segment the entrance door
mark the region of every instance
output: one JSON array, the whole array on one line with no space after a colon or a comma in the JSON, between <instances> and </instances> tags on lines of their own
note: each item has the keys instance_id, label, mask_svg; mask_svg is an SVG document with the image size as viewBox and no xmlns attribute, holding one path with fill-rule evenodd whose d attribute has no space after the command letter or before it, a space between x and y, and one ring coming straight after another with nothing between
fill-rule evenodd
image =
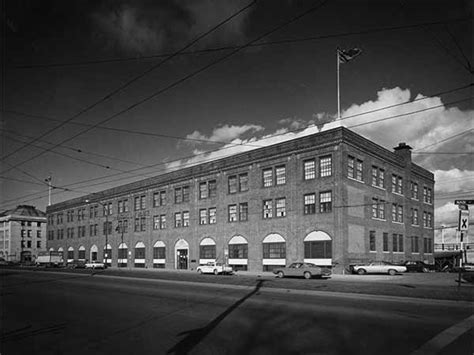
<instances>
[{"instance_id":1,"label":"entrance door","mask_svg":"<svg viewBox=\"0 0 474 355\"><path fill-rule=\"evenodd\" d=\"M188 267L188 250L186 249L178 249L177 252L177 268L180 269L187 269Z\"/></svg>"}]
</instances>

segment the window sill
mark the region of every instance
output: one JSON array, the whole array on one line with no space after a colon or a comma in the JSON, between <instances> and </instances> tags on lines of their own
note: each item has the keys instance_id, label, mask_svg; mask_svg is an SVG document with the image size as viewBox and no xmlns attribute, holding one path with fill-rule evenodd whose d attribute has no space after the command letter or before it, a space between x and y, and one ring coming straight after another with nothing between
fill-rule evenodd
<instances>
[{"instance_id":1,"label":"window sill","mask_svg":"<svg viewBox=\"0 0 474 355\"><path fill-rule=\"evenodd\" d=\"M385 222L388 220L379 218L372 217L372 220L381 221L381 222Z\"/></svg>"},{"instance_id":2,"label":"window sill","mask_svg":"<svg viewBox=\"0 0 474 355\"><path fill-rule=\"evenodd\" d=\"M386 188L374 185L370 185L373 187L380 190L385 191L386 191Z\"/></svg>"},{"instance_id":3,"label":"window sill","mask_svg":"<svg viewBox=\"0 0 474 355\"><path fill-rule=\"evenodd\" d=\"M362 180L359 180L355 178L350 177L348 176L347 178L352 181L358 182L359 183L364 184L366 183Z\"/></svg>"},{"instance_id":4,"label":"window sill","mask_svg":"<svg viewBox=\"0 0 474 355\"><path fill-rule=\"evenodd\" d=\"M393 224L404 225L404 223L403 222L393 221L392 222Z\"/></svg>"}]
</instances>

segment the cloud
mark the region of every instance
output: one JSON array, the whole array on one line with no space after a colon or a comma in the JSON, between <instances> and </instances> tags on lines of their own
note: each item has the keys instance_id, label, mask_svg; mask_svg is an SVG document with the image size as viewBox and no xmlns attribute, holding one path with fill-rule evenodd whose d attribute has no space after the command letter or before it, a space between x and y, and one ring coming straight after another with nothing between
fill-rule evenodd
<instances>
[{"instance_id":1,"label":"cloud","mask_svg":"<svg viewBox=\"0 0 474 355\"><path fill-rule=\"evenodd\" d=\"M240 126L234 125L227 125L227 124L213 130L212 134L209 136L204 135L198 131L193 132L185 137L189 139L203 140L207 140L215 142L230 142L235 139L239 137L243 134L250 131L255 132L261 131L265 128L259 125L249 124Z\"/></svg>"},{"instance_id":2,"label":"cloud","mask_svg":"<svg viewBox=\"0 0 474 355\"><path fill-rule=\"evenodd\" d=\"M138 6L128 3L118 1L104 4L102 8L94 11L91 17L97 28L101 38L105 39L106 46L119 49L128 53L134 53L142 55L156 54L164 50L172 51L178 49L209 30L245 6L245 2L239 0L233 1L223 1L199 0L201 1L147 2ZM198 42L195 48L200 48L212 45L217 46L227 44L236 44L246 39L245 32L248 17L252 10L248 9L231 20Z\"/></svg>"},{"instance_id":3,"label":"cloud","mask_svg":"<svg viewBox=\"0 0 474 355\"><path fill-rule=\"evenodd\" d=\"M436 208L435 207L434 213L436 221L436 224L440 226L443 225L452 226L456 222L458 218L459 210L458 206L453 203L455 202L449 202L447 203L442 205Z\"/></svg>"},{"instance_id":4,"label":"cloud","mask_svg":"<svg viewBox=\"0 0 474 355\"><path fill-rule=\"evenodd\" d=\"M435 179L435 185L436 191L441 192L445 192L466 191L471 190L474 185L474 170L462 170L455 168L450 170L438 170L434 171Z\"/></svg>"}]
</instances>

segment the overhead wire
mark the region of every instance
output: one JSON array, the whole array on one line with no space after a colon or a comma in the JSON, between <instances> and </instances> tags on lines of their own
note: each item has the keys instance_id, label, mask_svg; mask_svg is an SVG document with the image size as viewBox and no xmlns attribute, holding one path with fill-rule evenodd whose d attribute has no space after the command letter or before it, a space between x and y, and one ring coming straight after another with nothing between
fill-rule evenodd
<instances>
[{"instance_id":1,"label":"overhead wire","mask_svg":"<svg viewBox=\"0 0 474 355\"><path fill-rule=\"evenodd\" d=\"M157 166L170 164L174 162L179 162L184 160L198 157L202 155L207 155L211 153L220 151L224 149L233 148L231 147L226 147L213 150L207 151L197 155L193 155L186 157L180 158L172 161L166 162L162 162L155 164L150 165L147 167L127 170L127 174L138 170L152 168L156 168ZM97 180L108 179L111 177L122 175L124 173L118 173L112 174L106 177L102 177L84 180L89 187L94 186L100 185L113 182L121 181L126 179L130 179L130 177L116 179L103 182L99 182L98 184L91 184L91 181ZM379 122L382 120L390 119L421 112L425 111L430 108L420 110L407 113L400 115L391 116L384 118L364 123L364 124L375 123ZM180 165L180 168L183 168L187 166L190 166L215 160L214 156L212 159L199 161L198 163L194 162L187 164L185 163ZM83 183L82 182L78 182L65 186L72 186ZM288 132L277 134L280 135L288 133ZM298 129L293 131L299 131L303 129ZM437 108L440 106L435 106L433 108ZM71 191L73 189L68 189ZM445 104L449 105L450 103Z\"/></svg>"},{"instance_id":2,"label":"overhead wire","mask_svg":"<svg viewBox=\"0 0 474 355\"><path fill-rule=\"evenodd\" d=\"M249 48L256 47L276 45L304 42L319 40L369 34L380 32L401 30L427 26L446 24L471 20L471 17L463 17L454 19L439 21L434 21L414 24L397 26L375 28L366 30L345 32L332 34L294 38L290 38L278 40L255 43L248 46ZM138 56L126 58L114 58L98 60L94 60L59 63L53 63L22 65L14 65L13 68L18 69L49 68L79 66L101 64L115 63L135 61L136 62L141 60L162 58L170 55L173 53L163 53L147 56ZM212 53L222 51L232 50L240 47L242 45L235 45L231 46L225 46L188 51L181 52L179 55L193 55L207 53Z\"/></svg>"},{"instance_id":3,"label":"overhead wire","mask_svg":"<svg viewBox=\"0 0 474 355\"><path fill-rule=\"evenodd\" d=\"M71 121L82 115L97 106L109 100L110 98L136 82L178 55L180 53L186 50L234 18L251 7L256 4L256 0L253 0L252 2L236 12L194 39L179 50L144 71L113 90L106 95L67 119L57 126L49 130L30 142L33 143L55 131L65 125L66 123ZM29 145L23 145L23 146L6 155L0 159L3 160L20 151ZM86 130L77 135L62 142L62 144L84 133L89 132ZM34 159L43 154L40 154L26 161ZM22 163L17 165L25 164L25 162Z\"/></svg>"}]
</instances>

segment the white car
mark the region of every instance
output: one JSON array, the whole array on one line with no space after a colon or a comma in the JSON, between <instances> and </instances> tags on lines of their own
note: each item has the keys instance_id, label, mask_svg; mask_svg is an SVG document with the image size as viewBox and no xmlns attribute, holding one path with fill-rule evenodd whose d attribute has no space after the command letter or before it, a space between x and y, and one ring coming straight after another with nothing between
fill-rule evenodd
<instances>
[{"instance_id":1,"label":"white car","mask_svg":"<svg viewBox=\"0 0 474 355\"><path fill-rule=\"evenodd\" d=\"M87 269L104 269L106 268L104 263L102 262L96 261L86 262L85 267Z\"/></svg>"},{"instance_id":2,"label":"white car","mask_svg":"<svg viewBox=\"0 0 474 355\"><path fill-rule=\"evenodd\" d=\"M388 262L382 261L377 261L362 265L357 265L353 267L353 272L362 275L369 273L387 273L390 275L394 275L398 273L402 273L407 271L407 268L405 266L397 265Z\"/></svg>"},{"instance_id":3,"label":"white car","mask_svg":"<svg viewBox=\"0 0 474 355\"><path fill-rule=\"evenodd\" d=\"M211 262L206 263L208 264L198 266L197 268L197 272L201 274L206 273L212 273L216 275L221 274L231 274L233 271L232 267L221 264L223 263Z\"/></svg>"}]
</instances>

